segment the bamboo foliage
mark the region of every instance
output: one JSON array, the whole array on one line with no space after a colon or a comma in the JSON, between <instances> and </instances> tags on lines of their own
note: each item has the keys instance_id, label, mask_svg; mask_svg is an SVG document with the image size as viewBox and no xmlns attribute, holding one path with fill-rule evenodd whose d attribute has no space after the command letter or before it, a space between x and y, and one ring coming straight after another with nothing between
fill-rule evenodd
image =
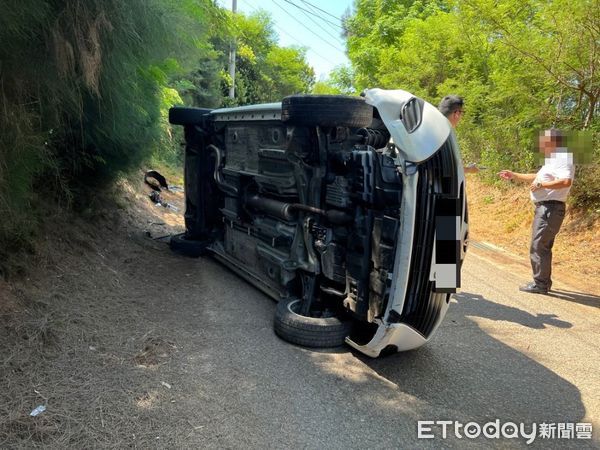
<instances>
[{"instance_id":1,"label":"bamboo foliage","mask_svg":"<svg viewBox=\"0 0 600 450\"><path fill-rule=\"evenodd\" d=\"M165 131L161 121L161 101L171 73L188 69L190 60L199 60L206 51L199 45L206 40L210 21L216 22L218 8L209 0L38 0L7 0L0 3L0 218L0 256L11 248L26 243L41 217L34 214L50 195L62 203L83 202L82 188L136 164L153 152L160 151L161 138Z\"/></svg>"}]
</instances>

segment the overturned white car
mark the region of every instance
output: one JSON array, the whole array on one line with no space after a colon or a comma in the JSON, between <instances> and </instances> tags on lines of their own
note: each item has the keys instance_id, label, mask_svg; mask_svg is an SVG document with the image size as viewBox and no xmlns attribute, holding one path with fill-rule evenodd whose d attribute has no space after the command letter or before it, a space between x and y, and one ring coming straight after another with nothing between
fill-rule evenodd
<instances>
[{"instance_id":1,"label":"overturned white car","mask_svg":"<svg viewBox=\"0 0 600 450\"><path fill-rule=\"evenodd\" d=\"M195 256L210 254L278 301L275 317L274 331L285 340L304 346L327 347L347 344L370 356L420 347L432 336L446 313L451 293L460 285L460 270L467 243L467 217L463 167L452 127L438 109L405 91L371 90L363 98L340 96L291 96L278 103L212 110L176 107L170 110L170 123L184 125L186 138L186 233L172 237L171 248Z\"/></svg>"}]
</instances>

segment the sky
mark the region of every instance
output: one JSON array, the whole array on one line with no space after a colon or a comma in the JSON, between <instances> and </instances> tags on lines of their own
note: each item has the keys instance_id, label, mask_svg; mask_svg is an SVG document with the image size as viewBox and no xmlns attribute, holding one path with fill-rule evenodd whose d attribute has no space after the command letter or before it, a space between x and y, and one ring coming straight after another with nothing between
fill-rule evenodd
<instances>
[{"instance_id":1,"label":"sky","mask_svg":"<svg viewBox=\"0 0 600 450\"><path fill-rule=\"evenodd\" d=\"M250 14L259 9L267 11L271 16L275 24L275 30L279 37L279 45L284 46L303 46L307 48L307 59L310 65L314 68L317 80L327 77L328 73L335 67L349 63L345 50L344 41L341 37L341 24L340 19L345 11L352 8L353 0L329 0L325 2L318 0L237 0L238 11ZM219 4L225 8L231 9L231 0L219 0Z\"/></svg>"}]
</instances>

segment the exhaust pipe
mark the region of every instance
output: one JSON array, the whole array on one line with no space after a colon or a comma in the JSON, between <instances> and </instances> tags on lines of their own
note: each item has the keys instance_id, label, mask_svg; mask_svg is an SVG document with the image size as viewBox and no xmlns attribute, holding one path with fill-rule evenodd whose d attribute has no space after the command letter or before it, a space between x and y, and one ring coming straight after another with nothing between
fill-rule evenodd
<instances>
[{"instance_id":1,"label":"exhaust pipe","mask_svg":"<svg viewBox=\"0 0 600 450\"><path fill-rule=\"evenodd\" d=\"M336 210L329 210L327 211L314 207L297 203L288 203L264 197L257 194L251 194L246 199L246 205L256 210L261 211L270 215L289 222L297 219L296 211L303 211L319 215L326 218L331 223L337 225L342 225L347 224L353 221L353 217L345 212Z\"/></svg>"},{"instance_id":2,"label":"exhaust pipe","mask_svg":"<svg viewBox=\"0 0 600 450\"><path fill-rule=\"evenodd\" d=\"M296 219L296 215L292 210L292 204L283 202L276 200L263 197L256 194L253 194L246 197L246 205L256 210L260 211L288 222L292 221Z\"/></svg>"},{"instance_id":3,"label":"exhaust pipe","mask_svg":"<svg viewBox=\"0 0 600 450\"><path fill-rule=\"evenodd\" d=\"M234 196L238 196L239 192L238 188L234 186L229 184L225 181L221 172L221 167L223 163L223 157L222 152L219 148L212 144L210 144L206 148L214 152L216 157L214 175L214 179L217 185L221 191L225 193Z\"/></svg>"}]
</instances>

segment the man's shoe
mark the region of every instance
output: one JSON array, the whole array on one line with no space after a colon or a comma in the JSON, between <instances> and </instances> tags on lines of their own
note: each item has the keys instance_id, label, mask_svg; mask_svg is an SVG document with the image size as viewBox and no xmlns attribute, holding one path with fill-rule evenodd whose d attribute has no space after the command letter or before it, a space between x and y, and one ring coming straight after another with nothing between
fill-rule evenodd
<instances>
[{"instance_id":1,"label":"man's shoe","mask_svg":"<svg viewBox=\"0 0 600 450\"><path fill-rule=\"evenodd\" d=\"M537 286L534 282L531 282L527 284L519 287L520 291L529 293L546 294L548 293L548 289Z\"/></svg>"}]
</instances>

